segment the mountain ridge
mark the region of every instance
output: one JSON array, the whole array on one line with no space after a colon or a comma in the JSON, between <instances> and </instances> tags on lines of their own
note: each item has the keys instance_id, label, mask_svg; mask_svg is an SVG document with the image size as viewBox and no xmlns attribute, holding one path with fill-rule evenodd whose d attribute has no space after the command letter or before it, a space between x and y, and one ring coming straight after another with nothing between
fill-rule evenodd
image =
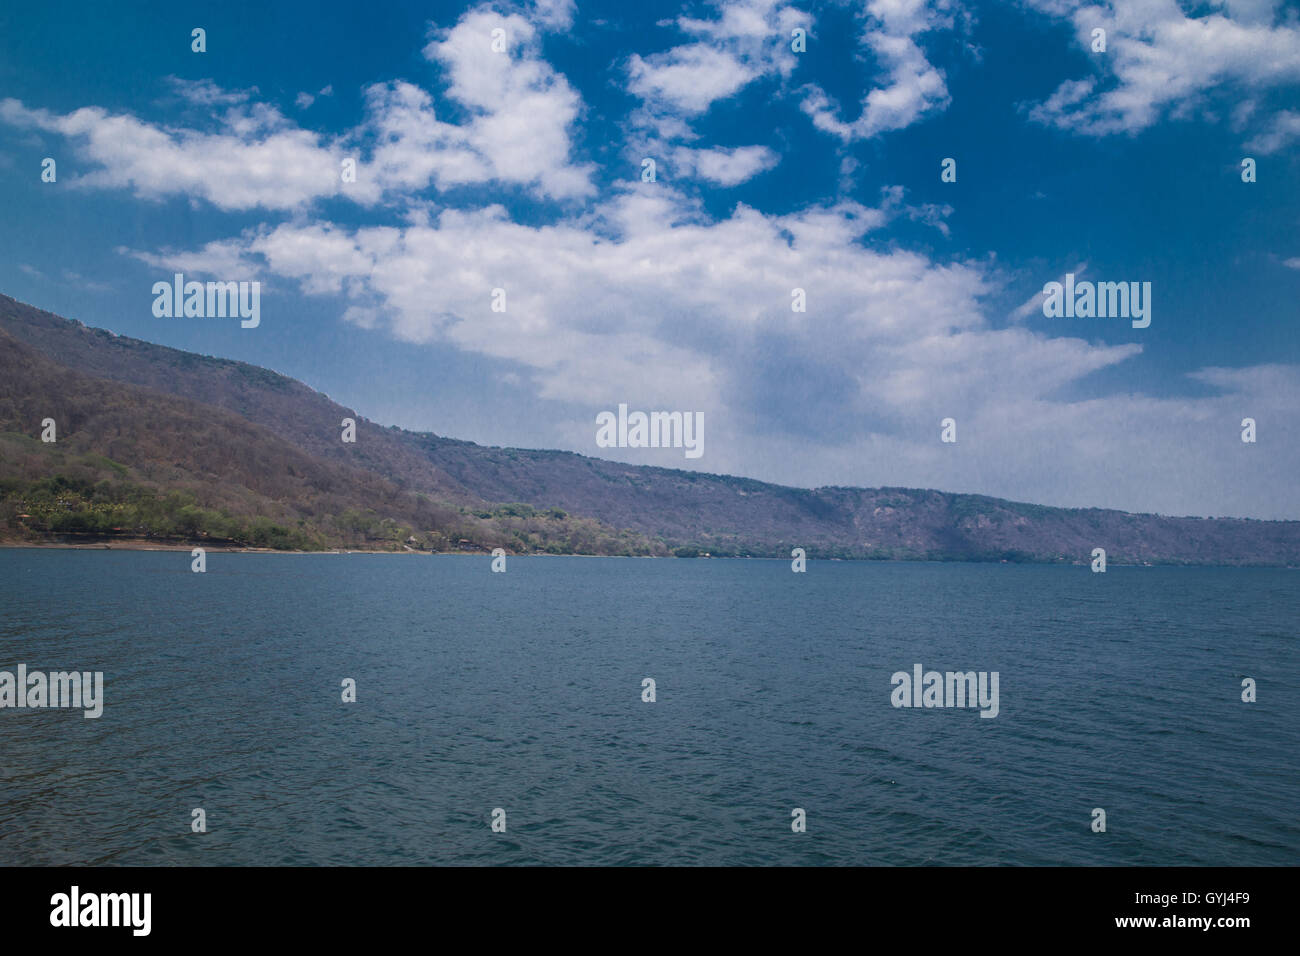
<instances>
[{"instance_id":1,"label":"mountain ridge","mask_svg":"<svg viewBox=\"0 0 1300 956\"><path fill-rule=\"evenodd\" d=\"M412 519L436 513L415 511L402 495L428 499L444 524L461 522L457 535L476 522L533 521L537 513L563 512L555 521L591 521L590 534L574 534L558 547L561 553L610 553L611 541L633 553L789 556L792 547L804 547L810 557L994 560L1087 563L1093 547L1105 547L1110 561L1123 563L1300 565L1300 522L1148 515L1096 508L1061 508L930 489L845 487L794 488L743 477L615 462L565 451L497 447L374 423L298 380L248 363L191 353L93 328L0 295L0 331L45 359L88 378L211 407L260 428L307 461L344 469L337 479ZM480 524L470 540L493 536L506 550L537 549L538 539L513 540L517 530L502 532ZM356 419L357 443L347 445L338 439L343 416ZM2 420L0 427L34 434L35 421ZM382 482L366 492L362 471Z\"/></svg>"}]
</instances>

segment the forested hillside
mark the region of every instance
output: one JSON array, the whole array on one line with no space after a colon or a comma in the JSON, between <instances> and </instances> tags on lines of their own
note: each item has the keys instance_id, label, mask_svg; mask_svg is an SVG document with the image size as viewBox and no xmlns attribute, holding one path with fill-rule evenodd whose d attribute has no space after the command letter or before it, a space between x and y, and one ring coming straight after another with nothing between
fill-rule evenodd
<instances>
[{"instance_id":1,"label":"forested hillside","mask_svg":"<svg viewBox=\"0 0 1300 956\"><path fill-rule=\"evenodd\" d=\"M294 548L487 549L595 554L781 556L800 546L812 557L1086 562L1098 546L1115 562L1300 566L1300 522L1137 515L1112 510L1053 508L980 496L904 488L791 488L739 477L616 463L567 452L501 448L379 425L293 379L254 365L189 353L94 329L0 296L0 536L30 540L70 533L220 540L237 544ZM53 416L59 428L56 444L40 443L40 421ZM357 420L356 444L339 441L341 419Z\"/></svg>"}]
</instances>

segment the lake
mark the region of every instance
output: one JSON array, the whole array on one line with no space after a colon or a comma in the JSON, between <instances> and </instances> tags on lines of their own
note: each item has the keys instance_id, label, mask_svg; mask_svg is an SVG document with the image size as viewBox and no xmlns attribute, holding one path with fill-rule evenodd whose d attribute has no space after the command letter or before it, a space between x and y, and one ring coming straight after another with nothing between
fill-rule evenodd
<instances>
[{"instance_id":1,"label":"lake","mask_svg":"<svg viewBox=\"0 0 1300 956\"><path fill-rule=\"evenodd\" d=\"M191 573L189 553L0 549L0 670L104 672L103 716L90 720L74 709L0 708L0 864L1054 865L1294 865L1300 857L1299 711L1300 572L1286 570L1059 566L813 561L798 575L788 561L510 557L506 573L491 573L489 556L208 554L206 573ZM895 708L891 674L924 669L999 673L998 716L988 720L975 707ZM205 810L207 833L190 832L193 809ZM1245 677L1257 681L1257 702L1241 701ZM1105 809L1106 832L1092 832L1093 808ZM793 809L806 811L806 833L791 830ZM345 678L356 681L356 702L342 702ZM505 810L506 832L492 830L494 808ZM654 679L655 702L643 702L643 678Z\"/></svg>"}]
</instances>

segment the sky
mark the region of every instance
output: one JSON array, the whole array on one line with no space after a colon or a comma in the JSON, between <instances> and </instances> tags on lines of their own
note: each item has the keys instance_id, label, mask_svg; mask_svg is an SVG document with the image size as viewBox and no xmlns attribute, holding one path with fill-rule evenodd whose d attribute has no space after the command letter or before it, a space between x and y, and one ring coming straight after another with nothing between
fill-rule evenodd
<instances>
[{"instance_id":1,"label":"sky","mask_svg":"<svg viewBox=\"0 0 1300 956\"><path fill-rule=\"evenodd\" d=\"M302 380L373 421L494 445L564 449L617 460L746 476L798 486L918 486L1054 505L1174 514L1300 519L1300 4L1275 0L1080 2L1073 0L656 3L526 0L475 4L146 4L118 13L101 3L0 6L0 292L73 319L157 343L263 365ZM153 286L179 271L190 281L259 281L261 320L155 316ZM1079 282L1150 282L1150 326L1138 329L1128 317L1045 316L1043 288L1070 273ZM620 407L702 414L704 449L598 447L596 417ZM1256 442L1242 442L1243 418L1255 419ZM941 441L943 419L954 419L956 442Z\"/></svg>"}]
</instances>

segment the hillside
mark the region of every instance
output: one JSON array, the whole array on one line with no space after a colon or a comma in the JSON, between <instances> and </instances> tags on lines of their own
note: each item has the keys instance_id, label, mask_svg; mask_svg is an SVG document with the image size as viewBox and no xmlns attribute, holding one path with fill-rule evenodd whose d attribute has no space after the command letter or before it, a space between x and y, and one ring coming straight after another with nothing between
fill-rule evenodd
<instances>
[{"instance_id":1,"label":"hillside","mask_svg":"<svg viewBox=\"0 0 1300 956\"><path fill-rule=\"evenodd\" d=\"M268 519L305 523L321 547L350 539L340 515L358 513L414 532L419 547L455 544L464 537L473 545L586 553L695 553L787 556L794 545L822 557L1084 562L1094 547L1105 547L1112 562L1300 565L1300 522L1159 517L1098 509L1061 509L930 490L841 488L797 489L736 477L616 463L567 452L495 448L429 434L381 427L297 381L246 363L195 355L83 326L0 295L0 328L11 354L0 399L0 429L34 437L60 394L71 422L70 446L108 456L160 490L182 489ZM28 479L56 463L30 460L15 474L14 451L0 444L0 477ZM139 416L163 416L170 424L145 441ZM346 416L358 421L356 445L339 442L339 422ZM136 437L114 443L114 427ZM391 528L376 538L399 546Z\"/></svg>"},{"instance_id":2,"label":"hillside","mask_svg":"<svg viewBox=\"0 0 1300 956\"><path fill-rule=\"evenodd\" d=\"M262 426L223 409L145 387L114 382L59 365L0 328L0 539L11 541L135 539L206 542L215 545L312 550L341 547L387 550L503 549L560 553L665 554L665 548L637 535L616 532L595 521L558 512L536 513L525 505L492 506L480 501L470 507L411 491L355 463L330 461L307 453ZM56 422L57 442L40 441L41 422L48 417Z\"/></svg>"}]
</instances>

